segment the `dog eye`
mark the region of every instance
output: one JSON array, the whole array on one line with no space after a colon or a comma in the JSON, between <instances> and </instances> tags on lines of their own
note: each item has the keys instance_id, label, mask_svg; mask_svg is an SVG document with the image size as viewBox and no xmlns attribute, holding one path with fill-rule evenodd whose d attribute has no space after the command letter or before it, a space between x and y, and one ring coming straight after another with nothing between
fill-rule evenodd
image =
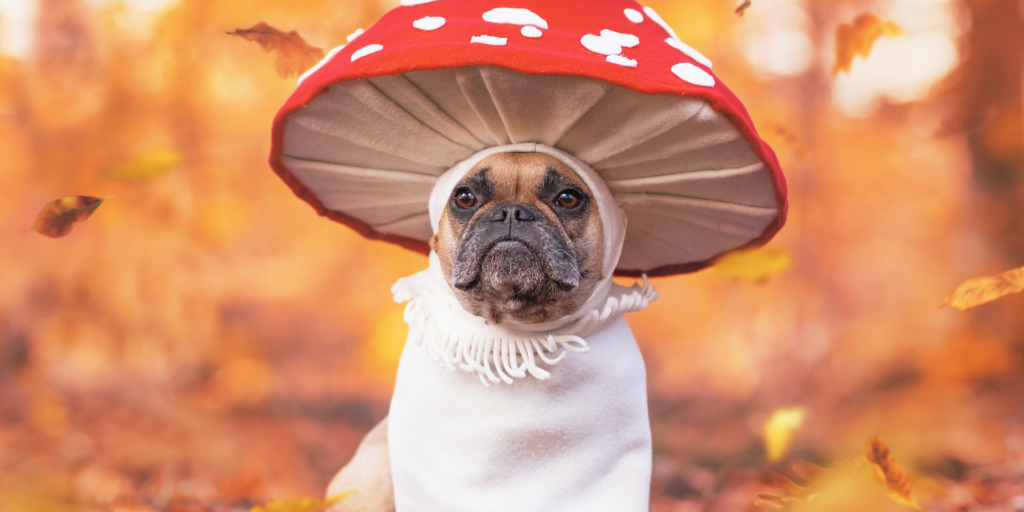
<instances>
[{"instance_id":1,"label":"dog eye","mask_svg":"<svg viewBox=\"0 0 1024 512\"><path fill-rule=\"evenodd\" d=\"M559 193L554 202L558 206L569 209L577 207L581 201L579 194L571 190L566 190Z\"/></svg>"},{"instance_id":2,"label":"dog eye","mask_svg":"<svg viewBox=\"0 0 1024 512\"><path fill-rule=\"evenodd\" d=\"M473 207L476 203L476 199L473 193L467 189L462 189L457 191L455 195L455 202L458 207L463 208L469 208Z\"/></svg>"}]
</instances>

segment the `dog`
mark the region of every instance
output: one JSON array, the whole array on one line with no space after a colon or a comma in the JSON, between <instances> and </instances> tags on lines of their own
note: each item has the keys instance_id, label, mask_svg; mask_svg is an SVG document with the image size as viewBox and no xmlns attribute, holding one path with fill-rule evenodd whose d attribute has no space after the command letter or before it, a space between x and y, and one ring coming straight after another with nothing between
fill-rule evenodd
<instances>
[{"instance_id":1,"label":"dog","mask_svg":"<svg viewBox=\"0 0 1024 512\"><path fill-rule=\"evenodd\" d=\"M493 324L538 324L566 317L582 308L604 277L602 266L605 243L601 220L592 191L576 173L560 160L543 153L496 153L479 161L457 183L448 198L430 246L439 259L444 278L465 310ZM328 497L347 491L354 492L332 509L337 512L383 512L396 510L388 452L387 417L366 436L349 463L335 477L328 487ZM642 413L646 422L645 402Z\"/></svg>"},{"instance_id":2,"label":"dog","mask_svg":"<svg viewBox=\"0 0 1024 512\"><path fill-rule=\"evenodd\" d=\"M442 215L437 234L430 239L431 249L438 255L446 279L467 311L497 324L507 320L523 323L542 323L568 315L582 306L602 277L603 238L597 208L593 203L589 189L578 176L561 161L542 153L498 153L481 160L456 186Z\"/></svg>"}]
</instances>

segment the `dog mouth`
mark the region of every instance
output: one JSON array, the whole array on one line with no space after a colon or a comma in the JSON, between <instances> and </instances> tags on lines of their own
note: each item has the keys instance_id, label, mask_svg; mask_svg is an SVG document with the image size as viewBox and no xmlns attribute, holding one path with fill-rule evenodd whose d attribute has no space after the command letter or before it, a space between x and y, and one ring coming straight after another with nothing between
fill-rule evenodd
<instances>
[{"instance_id":1,"label":"dog mouth","mask_svg":"<svg viewBox=\"0 0 1024 512\"><path fill-rule=\"evenodd\" d=\"M563 290L569 290L579 285L580 274L574 253L554 226L544 222L531 222L529 226L511 229L507 226L500 231L484 225L471 229L462 246L456 259L452 274L452 285L465 292L481 286L490 292L503 296L530 295L544 288L550 283Z\"/></svg>"},{"instance_id":2,"label":"dog mouth","mask_svg":"<svg viewBox=\"0 0 1024 512\"><path fill-rule=\"evenodd\" d=\"M480 263L480 276L477 281L501 295L518 295L539 288L548 277L543 270L543 263L535 252L522 241L512 239L499 241L486 251Z\"/></svg>"}]
</instances>

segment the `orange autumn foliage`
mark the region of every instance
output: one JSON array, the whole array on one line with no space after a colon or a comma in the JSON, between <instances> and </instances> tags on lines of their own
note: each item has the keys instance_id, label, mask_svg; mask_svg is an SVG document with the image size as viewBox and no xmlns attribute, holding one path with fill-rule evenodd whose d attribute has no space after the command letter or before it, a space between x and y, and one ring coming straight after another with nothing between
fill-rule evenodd
<instances>
[{"instance_id":1,"label":"orange autumn foliage","mask_svg":"<svg viewBox=\"0 0 1024 512\"><path fill-rule=\"evenodd\" d=\"M1007 295L1024 291L1024 266L993 276L986 276L969 279L956 288L940 305L940 307L950 305L962 311L990 302Z\"/></svg>"},{"instance_id":2,"label":"orange autumn foliage","mask_svg":"<svg viewBox=\"0 0 1024 512\"><path fill-rule=\"evenodd\" d=\"M69 196L48 203L39 213L33 226L34 230L50 238L59 238L68 235L76 225L87 219L103 202L105 198L99 198L87 196Z\"/></svg>"},{"instance_id":3,"label":"orange autumn foliage","mask_svg":"<svg viewBox=\"0 0 1024 512\"><path fill-rule=\"evenodd\" d=\"M267 167L269 122L296 85L275 71L277 57L223 32L265 21L326 50L373 23L399 0L182 0L170 1L17 0L8 5L37 4L32 53L0 56L0 191L0 290L0 511L244 512L254 505L305 496L319 498L336 471L348 461L365 432L384 416L406 334L401 307L391 301L390 284L427 266L422 256L363 238L309 210ZM945 294L989 261L1024 261L1002 241L1001 226L1020 228L1014 209L997 207L978 182L988 160L971 156L972 146L1017 159L1020 142L1019 25L1017 0L913 3L918 13L972 10L954 47L963 49L953 80L978 78L974 87L879 103L876 114L853 118L836 111L837 81L820 79L833 65L816 60L804 74L776 78L754 66L751 34L798 10L815 56L834 42L836 20L852 22L863 2L759 2L737 15L741 0L650 1L650 5L691 45L713 58L781 161L791 188L791 220L771 247L791 254L792 266L765 279L722 278L716 269L655 281L663 298L628 319L646 360L657 454L651 512L748 510L758 493L778 494L760 448L762 414L788 402L806 404L815 414L797 432L795 457L813 457L826 468L802 472L797 461L785 472L815 498L789 502L793 512L899 512L859 455L847 471L823 462L860 451L867 437L880 430L901 441L896 457L939 472L951 458L967 466L963 478L942 472L946 493L929 493L925 476L913 479L915 495L924 509L937 512L1003 510L1019 492L1020 425L1011 421L1020 399L1022 317L1006 296L974 316L933 308ZM41 206L70 192L118 196L58 244L28 229ZM1013 32L993 31L987 7L1003 5ZM1018 167L994 167L1011 193ZM941 138L930 136L949 112L956 125ZM982 70L1001 70L1017 79L1005 84ZM0 28L6 34L16 21L5 15Z\"/></svg>"},{"instance_id":4,"label":"orange autumn foliage","mask_svg":"<svg viewBox=\"0 0 1024 512\"><path fill-rule=\"evenodd\" d=\"M878 436L874 436L868 441L865 452L865 457L871 465L875 475L883 484L887 495L895 502L920 510L919 506L911 491L908 477L904 468L895 461L887 445L882 442Z\"/></svg>"},{"instance_id":5,"label":"orange autumn foliage","mask_svg":"<svg viewBox=\"0 0 1024 512\"><path fill-rule=\"evenodd\" d=\"M300 74L311 67L324 58L325 54L322 49L309 44L294 30L286 33L263 22L248 29L237 29L233 32L228 33L259 44L264 51L276 53L277 58L275 64L277 73L283 78Z\"/></svg>"},{"instance_id":6,"label":"orange autumn foliage","mask_svg":"<svg viewBox=\"0 0 1024 512\"><path fill-rule=\"evenodd\" d=\"M832 69L834 75L840 72L849 72L855 57L867 58L878 37L902 35L902 29L892 22L886 21L871 13L864 13L855 18L853 22L848 24L840 24L835 30L835 62Z\"/></svg>"}]
</instances>

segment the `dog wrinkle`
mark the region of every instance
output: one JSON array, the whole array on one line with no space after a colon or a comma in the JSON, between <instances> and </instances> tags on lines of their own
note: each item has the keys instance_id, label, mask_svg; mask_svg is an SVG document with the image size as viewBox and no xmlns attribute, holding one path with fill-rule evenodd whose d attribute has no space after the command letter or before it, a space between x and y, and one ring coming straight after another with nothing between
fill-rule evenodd
<instances>
[{"instance_id":1,"label":"dog wrinkle","mask_svg":"<svg viewBox=\"0 0 1024 512\"><path fill-rule=\"evenodd\" d=\"M466 310L495 324L508 319L529 323L545 322L570 314L585 302L601 278L603 239L597 209L589 200L591 191L567 166L548 156L534 153L505 153L485 158L453 189L470 188L480 201L474 209L460 209L450 200L443 214L438 234L431 242L441 261L442 268L458 299ZM553 202L558 193L567 189L575 190L584 200L579 207L571 209L557 208Z\"/></svg>"}]
</instances>

